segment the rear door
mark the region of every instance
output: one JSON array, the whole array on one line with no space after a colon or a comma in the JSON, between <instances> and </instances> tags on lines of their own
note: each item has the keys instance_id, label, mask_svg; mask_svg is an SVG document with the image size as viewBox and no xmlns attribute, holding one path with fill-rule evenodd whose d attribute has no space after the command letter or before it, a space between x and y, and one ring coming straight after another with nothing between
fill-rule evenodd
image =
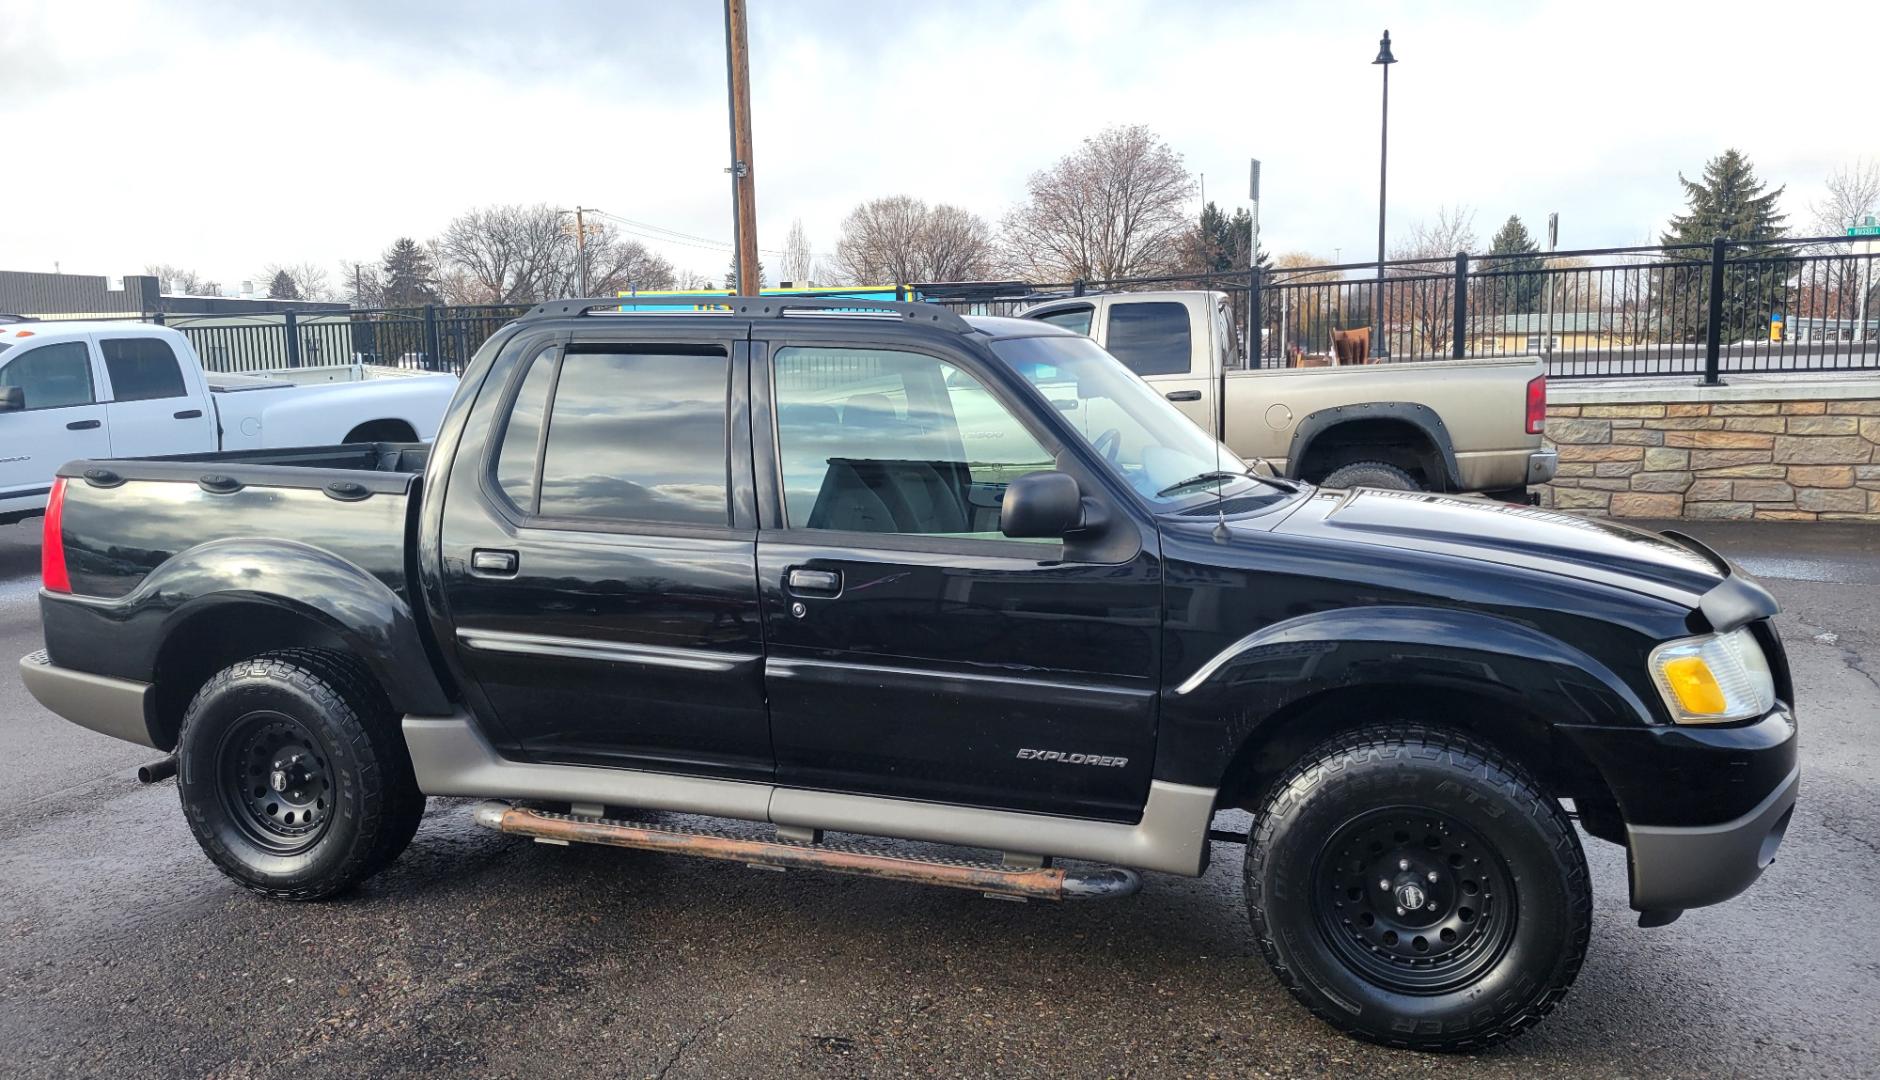
<instances>
[{"instance_id":1,"label":"rear door","mask_svg":"<svg viewBox=\"0 0 1880 1080\"><path fill-rule=\"evenodd\" d=\"M593 763L735 778L768 779L774 770L761 679L762 647L754 572L755 513L750 494L746 348L728 325L653 341L622 335L563 344L519 339L483 384L451 468L441 532L453 653L484 718L519 752L534 759Z\"/></svg>"},{"instance_id":2,"label":"rear door","mask_svg":"<svg viewBox=\"0 0 1880 1080\"><path fill-rule=\"evenodd\" d=\"M214 415L209 411L199 372L187 370L170 341L161 336L113 333L94 335L94 343L102 357L110 396L107 408L112 457L145 457L211 451L218 447Z\"/></svg>"},{"instance_id":3,"label":"rear door","mask_svg":"<svg viewBox=\"0 0 1880 1080\"><path fill-rule=\"evenodd\" d=\"M88 341L70 340L36 345L12 344L0 349L0 387L18 387L21 391L23 409L0 411L0 514L43 506L57 468L69 460L112 456L105 427L106 406L98 403L96 366Z\"/></svg>"}]
</instances>

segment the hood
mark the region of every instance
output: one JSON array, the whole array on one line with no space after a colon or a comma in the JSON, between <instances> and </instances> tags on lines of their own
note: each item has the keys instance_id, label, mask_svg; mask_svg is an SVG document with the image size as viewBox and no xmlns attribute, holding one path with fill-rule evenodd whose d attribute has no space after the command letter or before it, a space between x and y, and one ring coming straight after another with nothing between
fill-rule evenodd
<instances>
[{"instance_id":1,"label":"hood","mask_svg":"<svg viewBox=\"0 0 1880 1080\"><path fill-rule=\"evenodd\" d=\"M1276 526L1277 532L1473 559L1599 582L1695 606L1701 598L1730 576L1728 564L1700 544L1603 520L1480 499L1415 492L1358 489L1314 494Z\"/></svg>"}]
</instances>

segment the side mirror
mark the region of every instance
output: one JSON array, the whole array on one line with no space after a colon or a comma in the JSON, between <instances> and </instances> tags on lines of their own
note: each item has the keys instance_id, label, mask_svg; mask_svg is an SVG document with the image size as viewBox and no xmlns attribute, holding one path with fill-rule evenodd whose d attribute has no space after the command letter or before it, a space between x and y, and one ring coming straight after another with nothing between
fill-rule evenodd
<instances>
[{"instance_id":1,"label":"side mirror","mask_svg":"<svg viewBox=\"0 0 1880 1080\"><path fill-rule=\"evenodd\" d=\"M1058 538L1084 525L1084 513L1079 485L1072 476L1057 470L1027 474L1008 483L1003 497L1000 521L1002 534L1012 538Z\"/></svg>"},{"instance_id":2,"label":"side mirror","mask_svg":"<svg viewBox=\"0 0 1880 1080\"><path fill-rule=\"evenodd\" d=\"M24 388L17 386L0 386L0 411L23 411L26 407L26 402Z\"/></svg>"}]
</instances>

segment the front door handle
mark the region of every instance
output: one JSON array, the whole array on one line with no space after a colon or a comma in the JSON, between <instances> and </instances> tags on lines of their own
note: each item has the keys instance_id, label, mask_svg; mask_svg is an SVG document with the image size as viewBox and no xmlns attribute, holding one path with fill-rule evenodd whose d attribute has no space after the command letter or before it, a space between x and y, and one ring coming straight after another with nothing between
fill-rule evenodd
<instances>
[{"instance_id":1,"label":"front door handle","mask_svg":"<svg viewBox=\"0 0 1880 1080\"><path fill-rule=\"evenodd\" d=\"M792 568L787 572L785 580L786 588L792 593L825 597L830 597L839 594L841 587L841 575L838 571Z\"/></svg>"},{"instance_id":2,"label":"front door handle","mask_svg":"<svg viewBox=\"0 0 1880 1080\"><path fill-rule=\"evenodd\" d=\"M92 430L101 427L101 421L94 419L68 422L65 427L69 430Z\"/></svg>"},{"instance_id":3,"label":"front door handle","mask_svg":"<svg viewBox=\"0 0 1880 1080\"><path fill-rule=\"evenodd\" d=\"M516 552L507 550L481 549L474 549L471 558L471 569L474 574L485 576L512 576L516 573L518 565L518 557Z\"/></svg>"},{"instance_id":4,"label":"front door handle","mask_svg":"<svg viewBox=\"0 0 1880 1080\"><path fill-rule=\"evenodd\" d=\"M1172 402L1193 402L1202 400L1202 392L1198 390L1186 390L1172 391L1165 394L1166 399Z\"/></svg>"},{"instance_id":5,"label":"front door handle","mask_svg":"<svg viewBox=\"0 0 1880 1080\"><path fill-rule=\"evenodd\" d=\"M190 409L173 413L173 418L180 420L194 419L199 418L203 415L201 409Z\"/></svg>"}]
</instances>

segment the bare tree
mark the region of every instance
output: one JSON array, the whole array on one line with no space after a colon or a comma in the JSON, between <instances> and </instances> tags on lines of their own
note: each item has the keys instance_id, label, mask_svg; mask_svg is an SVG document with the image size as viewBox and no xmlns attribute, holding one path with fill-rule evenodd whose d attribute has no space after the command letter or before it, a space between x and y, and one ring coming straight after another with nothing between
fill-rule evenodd
<instances>
[{"instance_id":1,"label":"bare tree","mask_svg":"<svg viewBox=\"0 0 1880 1080\"><path fill-rule=\"evenodd\" d=\"M146 264L144 274L159 278L159 292L166 294L204 295L220 295L220 284L192 270L169 264Z\"/></svg>"},{"instance_id":2,"label":"bare tree","mask_svg":"<svg viewBox=\"0 0 1880 1080\"><path fill-rule=\"evenodd\" d=\"M810 285L814 279L815 260L810 241L801 219L795 218L785 241L784 256L781 271L783 279L798 287Z\"/></svg>"},{"instance_id":3,"label":"bare tree","mask_svg":"<svg viewBox=\"0 0 1880 1080\"><path fill-rule=\"evenodd\" d=\"M1454 325L1454 277L1440 261L1477 247L1473 209L1462 205L1439 208L1436 218L1417 221L1391 254L1393 260L1428 260L1385 268L1386 277L1391 279L1384 292L1383 332L1391 352L1414 355L1443 355L1450 351Z\"/></svg>"},{"instance_id":4,"label":"bare tree","mask_svg":"<svg viewBox=\"0 0 1880 1080\"><path fill-rule=\"evenodd\" d=\"M362 308L383 307L384 294L377 260L342 260L340 264L343 294L353 307Z\"/></svg>"},{"instance_id":5,"label":"bare tree","mask_svg":"<svg viewBox=\"0 0 1880 1080\"><path fill-rule=\"evenodd\" d=\"M604 295L621 291L671 288L673 277L672 265L637 241L624 239L610 223L589 223L584 245L575 235L572 217L546 204L509 204L474 209L456 217L432 245L446 297L456 303L520 304L578 293L584 282L589 295Z\"/></svg>"},{"instance_id":6,"label":"bare tree","mask_svg":"<svg viewBox=\"0 0 1880 1080\"><path fill-rule=\"evenodd\" d=\"M547 297L565 246L571 245L572 239L564 229L564 215L546 204L527 206L512 204L472 209L453 219L432 245L435 259L446 274L457 273L464 289L483 303L523 303Z\"/></svg>"},{"instance_id":7,"label":"bare tree","mask_svg":"<svg viewBox=\"0 0 1880 1080\"><path fill-rule=\"evenodd\" d=\"M854 208L844 220L836 247L836 260L846 277L853 283L898 284L924 280L924 261L921 252L923 226L929 211L924 201L905 195L896 195L867 201Z\"/></svg>"},{"instance_id":8,"label":"bare tree","mask_svg":"<svg viewBox=\"0 0 1880 1080\"><path fill-rule=\"evenodd\" d=\"M990 277L995 254L992 227L982 218L964 209L946 204L938 204L929 212L923 224L921 245L924 263L922 275L915 280L934 282L965 281Z\"/></svg>"},{"instance_id":9,"label":"bare tree","mask_svg":"<svg viewBox=\"0 0 1880 1080\"><path fill-rule=\"evenodd\" d=\"M1859 159L1835 170L1826 181L1825 198L1810 203L1816 231L1820 236L1838 236L1851 226L1861 223L1868 215L1880 213L1880 160Z\"/></svg>"},{"instance_id":10,"label":"bare tree","mask_svg":"<svg viewBox=\"0 0 1880 1080\"><path fill-rule=\"evenodd\" d=\"M1186 203L1196 186L1181 157L1144 125L1113 127L1085 140L1078 150L1029 178L1026 200L1004 219L1008 260L1015 271L1046 280L1098 280L1147 275L1171 269L1179 263L1183 238L1191 225Z\"/></svg>"},{"instance_id":11,"label":"bare tree","mask_svg":"<svg viewBox=\"0 0 1880 1080\"><path fill-rule=\"evenodd\" d=\"M674 290L691 291L713 289L718 283L711 275L691 269L673 271L672 283L669 287Z\"/></svg>"},{"instance_id":12,"label":"bare tree","mask_svg":"<svg viewBox=\"0 0 1880 1080\"><path fill-rule=\"evenodd\" d=\"M612 225L604 224L597 229L591 229L584 253L577 252L571 242L565 253L567 258L558 292L572 295L579 285L578 258L585 255L587 288L590 294L602 296L624 292L668 290L675 287L675 272L670 262L637 241L622 237Z\"/></svg>"}]
</instances>

